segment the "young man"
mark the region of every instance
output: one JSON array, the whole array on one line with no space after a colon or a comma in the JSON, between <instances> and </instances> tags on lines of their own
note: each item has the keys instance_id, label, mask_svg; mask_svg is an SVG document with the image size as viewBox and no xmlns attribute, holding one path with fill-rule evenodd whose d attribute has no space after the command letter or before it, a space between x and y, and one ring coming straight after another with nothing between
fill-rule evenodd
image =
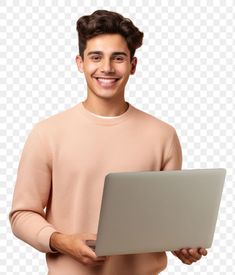
<instances>
[{"instance_id":1,"label":"young man","mask_svg":"<svg viewBox=\"0 0 235 275\"><path fill-rule=\"evenodd\" d=\"M13 201L12 209L9 216L13 232L16 236L42 252L46 253L47 262L50 275L91 275L95 274L104 275L155 275L164 270L167 264L166 252L129 255L118 255L107 257L97 257L93 251L86 245L85 240L96 239L103 187L105 175L110 172L152 170L174 170L181 169L182 163L182 155L179 140L174 128L168 124L136 108L129 103L125 101L125 87L130 75L135 74L137 59L134 55L136 49L142 45L143 34L133 24L131 20L125 18L117 13L103 10L99 10L90 15L81 17L77 23L77 29L79 36L79 54L75 59L80 72L84 73L87 84L87 98L70 109L37 123L32 130L25 144L19 165ZM204 248L199 249L183 249L172 253L188 265L198 260L208 252Z\"/></svg>"}]
</instances>

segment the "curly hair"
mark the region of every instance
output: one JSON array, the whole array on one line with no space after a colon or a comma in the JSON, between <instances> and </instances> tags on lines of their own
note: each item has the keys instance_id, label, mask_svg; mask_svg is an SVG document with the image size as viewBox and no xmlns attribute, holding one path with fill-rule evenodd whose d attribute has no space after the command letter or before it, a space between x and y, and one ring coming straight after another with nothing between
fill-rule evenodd
<instances>
[{"instance_id":1,"label":"curly hair","mask_svg":"<svg viewBox=\"0 0 235 275\"><path fill-rule=\"evenodd\" d=\"M79 53L84 60L84 51L86 47L87 40L88 40L98 35L110 33L111 34L119 34L123 36L127 43L128 48L130 52L130 59L132 59L135 53L136 49L140 47L142 44L144 34L137 28L129 18L125 18L120 14L112 11L102 10L97 10L90 15L85 15L79 18L77 22L76 27L78 33L79 49Z\"/></svg>"}]
</instances>

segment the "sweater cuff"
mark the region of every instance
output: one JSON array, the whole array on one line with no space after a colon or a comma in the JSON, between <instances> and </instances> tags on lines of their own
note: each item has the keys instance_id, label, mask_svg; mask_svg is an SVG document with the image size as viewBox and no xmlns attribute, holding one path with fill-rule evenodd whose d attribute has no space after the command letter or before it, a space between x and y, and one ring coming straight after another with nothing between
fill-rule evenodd
<instances>
[{"instance_id":1,"label":"sweater cuff","mask_svg":"<svg viewBox=\"0 0 235 275\"><path fill-rule=\"evenodd\" d=\"M40 247L40 249L42 252L49 253L57 253L57 251L52 250L50 246L50 238L52 234L53 233L57 231L56 229L51 226L45 226L47 227L43 227L39 232L37 237L37 241Z\"/></svg>"}]
</instances>

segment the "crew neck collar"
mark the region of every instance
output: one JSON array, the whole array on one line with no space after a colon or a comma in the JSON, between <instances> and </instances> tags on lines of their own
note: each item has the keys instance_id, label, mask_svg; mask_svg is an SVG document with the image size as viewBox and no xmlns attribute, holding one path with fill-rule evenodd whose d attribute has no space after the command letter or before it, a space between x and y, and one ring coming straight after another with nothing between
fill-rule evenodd
<instances>
[{"instance_id":1,"label":"crew neck collar","mask_svg":"<svg viewBox=\"0 0 235 275\"><path fill-rule=\"evenodd\" d=\"M111 125L119 123L125 120L130 117L134 109L134 108L128 101L128 109L122 114L118 116L112 117L106 118L108 117L99 116L91 112L87 109L85 107L83 104L83 102L79 102L77 106L78 110L88 119L93 122L98 124Z\"/></svg>"}]
</instances>

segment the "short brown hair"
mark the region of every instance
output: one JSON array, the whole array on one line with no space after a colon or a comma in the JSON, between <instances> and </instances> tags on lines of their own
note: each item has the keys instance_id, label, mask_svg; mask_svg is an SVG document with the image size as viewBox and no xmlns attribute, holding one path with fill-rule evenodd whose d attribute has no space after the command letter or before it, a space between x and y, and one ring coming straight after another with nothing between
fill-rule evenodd
<instances>
[{"instance_id":1,"label":"short brown hair","mask_svg":"<svg viewBox=\"0 0 235 275\"><path fill-rule=\"evenodd\" d=\"M144 34L137 28L129 18L125 18L120 14L112 11L102 10L97 10L90 15L85 15L79 18L76 25L76 28L78 32L79 48L79 53L84 60L84 51L86 47L87 40L88 40L100 34L106 34L108 33L113 34L117 33L123 36L127 43L128 48L130 52L130 58L132 59L135 53L135 50L141 46L142 44Z\"/></svg>"}]
</instances>

